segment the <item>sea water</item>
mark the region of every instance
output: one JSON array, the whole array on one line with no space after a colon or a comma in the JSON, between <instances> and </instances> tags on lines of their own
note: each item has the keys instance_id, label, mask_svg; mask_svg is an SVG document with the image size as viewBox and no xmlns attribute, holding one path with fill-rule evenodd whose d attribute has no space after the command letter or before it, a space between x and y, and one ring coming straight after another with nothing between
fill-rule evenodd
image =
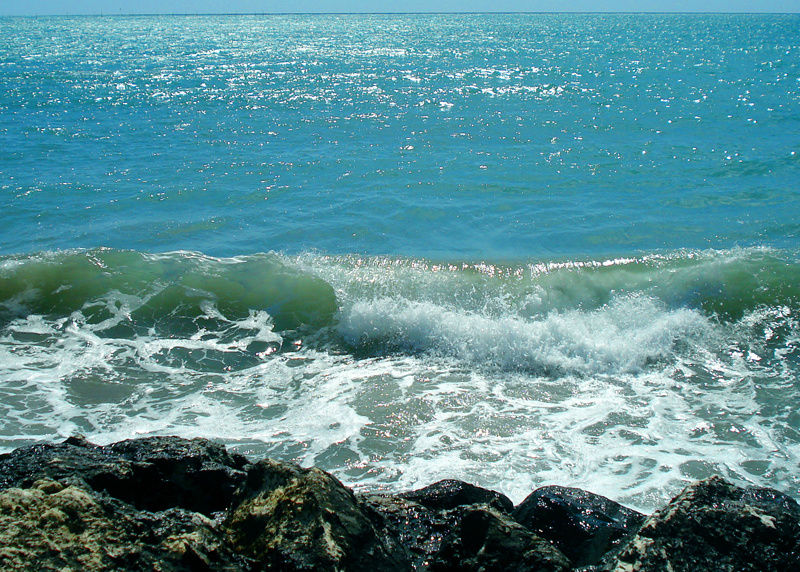
<instances>
[{"instance_id":1,"label":"sea water","mask_svg":"<svg viewBox=\"0 0 800 572\"><path fill-rule=\"evenodd\" d=\"M800 33L798 15L528 15L356 15L0 18L0 451L80 433L97 443L162 433L214 439L240 452L319 466L362 490L405 490L445 478L459 478L504 492L517 502L540 484L577 485L649 512L693 480L717 473L739 484L770 486L800 497Z\"/></svg>"}]
</instances>

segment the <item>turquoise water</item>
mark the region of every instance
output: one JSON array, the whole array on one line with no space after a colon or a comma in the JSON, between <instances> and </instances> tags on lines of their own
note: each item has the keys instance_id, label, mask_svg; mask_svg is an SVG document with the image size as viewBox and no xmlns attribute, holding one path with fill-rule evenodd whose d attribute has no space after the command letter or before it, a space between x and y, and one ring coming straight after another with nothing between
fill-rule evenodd
<instances>
[{"instance_id":1,"label":"turquoise water","mask_svg":"<svg viewBox=\"0 0 800 572\"><path fill-rule=\"evenodd\" d=\"M649 511L693 479L715 473L800 495L800 390L798 222L800 218L800 15L351 15L335 16L0 18L0 448L59 439L79 431L99 443L148 433L212 437L247 453L315 464L360 487L400 489L454 476L500 490L519 500L541 483L581 486Z\"/></svg>"}]
</instances>

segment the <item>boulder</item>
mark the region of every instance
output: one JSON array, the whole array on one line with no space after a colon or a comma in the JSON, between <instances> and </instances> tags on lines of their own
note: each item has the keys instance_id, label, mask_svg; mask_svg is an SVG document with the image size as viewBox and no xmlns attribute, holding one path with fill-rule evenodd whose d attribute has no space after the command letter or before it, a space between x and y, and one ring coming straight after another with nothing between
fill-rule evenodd
<instances>
[{"instance_id":1,"label":"boulder","mask_svg":"<svg viewBox=\"0 0 800 572\"><path fill-rule=\"evenodd\" d=\"M266 566L282 570L409 570L410 566L403 550L395 542L387 542L375 529L370 519L366 516L354 494L331 475L317 469L286 468L283 464L268 461L257 465L257 471L265 485L262 492L254 495L250 492L249 497L232 510L225 524L233 546L239 551ZM277 468L277 474L271 475L270 467Z\"/></svg>"},{"instance_id":2,"label":"boulder","mask_svg":"<svg viewBox=\"0 0 800 572\"><path fill-rule=\"evenodd\" d=\"M421 504L398 496L382 495L360 495L359 499L362 507L378 533L382 537L399 545L404 552L407 560L413 569L426 569L442 549L443 544L453 536L454 520L444 512L431 509Z\"/></svg>"},{"instance_id":3,"label":"boulder","mask_svg":"<svg viewBox=\"0 0 800 572\"><path fill-rule=\"evenodd\" d=\"M379 533L388 538L395 539L406 552L413 569L446 570L526 570L559 571L568 569L569 560L550 544L516 522L507 514L502 513L486 503L458 505L450 509L435 509L407 499L405 494L396 496L362 495L362 502L372 513L372 519Z\"/></svg>"},{"instance_id":4,"label":"boulder","mask_svg":"<svg viewBox=\"0 0 800 572\"><path fill-rule=\"evenodd\" d=\"M563 554L549 543L507 516L485 505L467 505L455 509L446 515L453 523L452 533L443 540L441 549L431 562L430 569L437 571L460 570L493 571L495 570L520 571L560 572L570 569L570 562Z\"/></svg>"},{"instance_id":5,"label":"boulder","mask_svg":"<svg viewBox=\"0 0 800 572\"><path fill-rule=\"evenodd\" d=\"M439 510L453 509L459 506L474 504L484 504L504 513L511 513L514 508L512 501L500 493L486 489L462 481L449 479L439 481L423 488L397 495L402 498L416 502L428 508Z\"/></svg>"},{"instance_id":6,"label":"boulder","mask_svg":"<svg viewBox=\"0 0 800 572\"><path fill-rule=\"evenodd\" d=\"M223 446L204 439L183 439L172 437L149 437L114 443L104 448L111 454L117 454L130 463L131 469L130 477L120 481L95 479L92 485L134 505L149 510L162 510L173 507L179 507L209 515L226 510L247 478L246 468L250 462L241 455L229 453Z\"/></svg>"},{"instance_id":7,"label":"boulder","mask_svg":"<svg viewBox=\"0 0 800 572\"><path fill-rule=\"evenodd\" d=\"M635 532L644 520L644 515L623 506L602 496L579 489L559 486L547 486L536 490L514 509L513 516L515 520L543 538L552 542L577 567L597 564L605 553L617 547L629 536Z\"/></svg>"},{"instance_id":8,"label":"boulder","mask_svg":"<svg viewBox=\"0 0 800 572\"><path fill-rule=\"evenodd\" d=\"M176 509L162 513L145 513L76 485L67 485L48 479L41 479L26 489L8 488L0 492L0 569L5 570L80 570L95 571L116 569L135 570L243 570L250 564L227 547L223 536L214 522L200 514Z\"/></svg>"},{"instance_id":9,"label":"boulder","mask_svg":"<svg viewBox=\"0 0 800 572\"><path fill-rule=\"evenodd\" d=\"M237 489L245 482L247 475L244 469L248 462L243 456L229 454L224 447L203 439L186 440L175 437L154 437L124 441L103 447L95 445L80 437L71 437L62 443L37 445L20 448L9 454L0 455L0 488L25 487L42 478L86 484L90 489L106 492L110 495L145 510L164 510L170 508L183 508L209 515L226 509L230 504Z\"/></svg>"},{"instance_id":10,"label":"boulder","mask_svg":"<svg viewBox=\"0 0 800 572\"><path fill-rule=\"evenodd\" d=\"M533 570L560 571L577 568L609 571L800 570L800 507L793 499L770 489L738 488L717 477L691 485L667 506L648 518L596 494L563 487L539 488L514 510L504 495L458 481L441 481L423 489L395 495L355 494L327 472L267 459L253 463L206 440L155 437L99 446L75 437L59 444L25 447L0 457L0 569L89 570L123 569L128 570Z\"/></svg>"},{"instance_id":11,"label":"boulder","mask_svg":"<svg viewBox=\"0 0 800 572\"><path fill-rule=\"evenodd\" d=\"M691 485L664 507L648 518L635 536L629 540L615 558L606 563L605 568L616 572L672 570L676 572L704 570L727 571L781 571L800 570L800 506L791 498L771 489L737 487L716 476Z\"/></svg>"}]
</instances>

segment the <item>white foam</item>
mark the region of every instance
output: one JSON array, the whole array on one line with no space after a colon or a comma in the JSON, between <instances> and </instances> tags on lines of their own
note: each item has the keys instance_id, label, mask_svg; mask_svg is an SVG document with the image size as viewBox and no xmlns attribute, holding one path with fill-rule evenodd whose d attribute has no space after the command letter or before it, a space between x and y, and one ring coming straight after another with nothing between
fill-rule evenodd
<instances>
[{"instance_id":1,"label":"white foam","mask_svg":"<svg viewBox=\"0 0 800 572\"><path fill-rule=\"evenodd\" d=\"M447 307L430 302L415 302L392 298L358 301L342 311L339 332L353 345L384 343L391 347L407 350L431 352L451 356L472 364L489 364L508 369L524 369L542 372L576 372L584 374L602 374L640 371L648 362L669 357L676 341L684 341L704 335L708 330L708 321L698 312L686 309L667 310L657 300L643 296L630 296L615 299L612 303L590 312L577 311L554 312L537 319L524 319L515 315L495 317Z\"/></svg>"},{"instance_id":2,"label":"white foam","mask_svg":"<svg viewBox=\"0 0 800 572\"><path fill-rule=\"evenodd\" d=\"M201 362L170 362L152 348L176 348L228 352L232 346L212 337L115 339L99 337L79 315L57 323L35 316L14 323L0 342L0 377L3 381L4 449L38 438L59 439L80 431L99 444L142 435L165 434L219 439L253 455L270 455L321 466L360 488L409 489L443 478L460 478L507 493L517 503L538 485L553 484L580 486L648 511L665 501L689 480L714 470L737 480L772 485L791 492L798 482L790 469L800 457L800 446L784 438L785 419L761 415L755 363L742 358L722 359L711 343L719 328L692 311L669 311L646 297L628 297L591 312L554 313L538 320L488 317L429 304L384 300L354 304L340 328L345 334L413 346L419 354L389 354L366 359L311 348L275 354L251 367L227 372L203 371ZM120 394L79 401L81 381L94 376L119 386ZM251 336L272 339L268 316L255 313L235 325ZM659 350L679 336L683 343L695 336L696 350ZM49 340L39 345L14 341L13 335L45 336ZM543 365L570 369L557 375L543 375Z\"/></svg>"}]
</instances>

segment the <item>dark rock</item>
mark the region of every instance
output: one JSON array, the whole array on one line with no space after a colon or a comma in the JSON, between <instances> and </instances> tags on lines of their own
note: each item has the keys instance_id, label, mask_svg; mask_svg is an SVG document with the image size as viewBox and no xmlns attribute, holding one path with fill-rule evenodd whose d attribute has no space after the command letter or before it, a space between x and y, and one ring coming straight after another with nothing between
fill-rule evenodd
<instances>
[{"instance_id":1,"label":"dark rock","mask_svg":"<svg viewBox=\"0 0 800 572\"><path fill-rule=\"evenodd\" d=\"M42 478L80 483L84 482L92 489L106 492L110 495L142 509L154 511L177 507L208 514L225 510L230 504L237 489L246 481L247 473L243 470L247 462L243 456L230 454L221 446L202 439L187 440L174 437L153 437L119 442L105 447L93 445L81 437L72 437L62 443L53 445L38 445L18 449L7 455L0 455L0 488L25 487Z\"/></svg>"},{"instance_id":2,"label":"dark rock","mask_svg":"<svg viewBox=\"0 0 800 572\"><path fill-rule=\"evenodd\" d=\"M124 441L110 445L106 449L130 461L132 470L130 478L119 481L96 479L92 485L134 505L149 510L161 510L172 507L179 507L206 514L227 510L230 505L238 488L245 482L247 475L244 469L248 462L243 456L229 453L224 447L204 439L189 440L170 437L154 437Z\"/></svg>"},{"instance_id":3,"label":"dark rock","mask_svg":"<svg viewBox=\"0 0 800 572\"><path fill-rule=\"evenodd\" d=\"M402 547L410 564L413 569L427 568L441 550L444 542L452 537L455 523L453 518L442 512L432 510L422 505L399 496L377 495L361 495L360 500L362 507L378 532L384 539L391 539Z\"/></svg>"},{"instance_id":4,"label":"dark rock","mask_svg":"<svg viewBox=\"0 0 800 572\"><path fill-rule=\"evenodd\" d=\"M512 501L500 493L486 489L458 480L441 480L424 488L399 494L399 497L416 502L426 507L437 510L446 510L469 504L485 504L503 513L511 513L514 508Z\"/></svg>"},{"instance_id":5,"label":"dark rock","mask_svg":"<svg viewBox=\"0 0 800 572\"><path fill-rule=\"evenodd\" d=\"M280 487L285 487L291 480L300 478L306 470L295 464L277 461L270 459L263 459L247 467L245 480L241 483L237 491L234 505L272 491Z\"/></svg>"},{"instance_id":6,"label":"dark rock","mask_svg":"<svg viewBox=\"0 0 800 572\"><path fill-rule=\"evenodd\" d=\"M372 518L377 530L387 537L395 539L405 550L413 569L448 570L566 570L570 562L557 549L511 519L509 515L500 512L485 504L460 505L450 510L435 510L399 496L363 495L362 502L372 513Z\"/></svg>"},{"instance_id":7,"label":"dark rock","mask_svg":"<svg viewBox=\"0 0 800 572\"><path fill-rule=\"evenodd\" d=\"M580 489L556 486L548 486L536 490L523 501L513 512L514 519L543 538L550 541L569 558L575 567L597 564L604 554L618 546L629 536L635 532L644 520L645 516L606 498Z\"/></svg>"},{"instance_id":8,"label":"dark rock","mask_svg":"<svg viewBox=\"0 0 800 572\"><path fill-rule=\"evenodd\" d=\"M617 571L651 571L672 570L676 572L704 570L727 571L789 571L800 570L800 506L792 499L774 490L759 488L741 489L717 477L712 477L689 486L666 506L647 519L637 534L627 542L615 559L607 563L606 569Z\"/></svg>"},{"instance_id":9,"label":"dark rock","mask_svg":"<svg viewBox=\"0 0 800 572\"><path fill-rule=\"evenodd\" d=\"M0 570L29 570L33 564L43 570L271 570L567 570L570 566L596 570L800 570L800 507L793 499L769 489L739 489L716 477L693 485L639 527L643 516L603 497L575 489L549 486L536 491L509 515L509 500L497 493L456 481L445 481L401 495L356 495L326 472L268 459L253 463L206 440L157 437L96 446L81 438L71 438L61 444L26 447L0 457Z\"/></svg>"},{"instance_id":10,"label":"dark rock","mask_svg":"<svg viewBox=\"0 0 800 572\"><path fill-rule=\"evenodd\" d=\"M177 509L161 513L143 512L87 489L43 478L26 489L8 488L0 492L0 570L30 570L34 567L43 570L163 570L244 570L251 564L227 547L224 537L214 522L200 514Z\"/></svg>"},{"instance_id":11,"label":"dark rock","mask_svg":"<svg viewBox=\"0 0 800 572\"><path fill-rule=\"evenodd\" d=\"M403 551L395 542L387 542L378 534L369 518L365 515L353 493L330 475L317 469L286 468L279 463L265 462L258 469L262 480L268 483L264 491L244 501L232 511L226 522L232 543L241 552L267 566L283 570L407 570L411 567ZM270 465L277 465L277 474L270 478Z\"/></svg>"},{"instance_id":12,"label":"dark rock","mask_svg":"<svg viewBox=\"0 0 800 572\"><path fill-rule=\"evenodd\" d=\"M447 515L454 523L452 534L443 540L441 549L431 563L430 570L479 570L483 571L504 570L564 571L569 569L569 560L547 541L537 536L507 516L484 505L471 505L456 508Z\"/></svg>"},{"instance_id":13,"label":"dark rock","mask_svg":"<svg viewBox=\"0 0 800 572\"><path fill-rule=\"evenodd\" d=\"M98 475L107 473L119 476L121 478L129 473L129 463L120 457L90 443L84 439L72 437L59 444L43 444L19 448L8 454L0 455L0 489L15 487L21 488L30 487L35 481L45 478L61 480L70 478L88 482Z\"/></svg>"}]
</instances>

